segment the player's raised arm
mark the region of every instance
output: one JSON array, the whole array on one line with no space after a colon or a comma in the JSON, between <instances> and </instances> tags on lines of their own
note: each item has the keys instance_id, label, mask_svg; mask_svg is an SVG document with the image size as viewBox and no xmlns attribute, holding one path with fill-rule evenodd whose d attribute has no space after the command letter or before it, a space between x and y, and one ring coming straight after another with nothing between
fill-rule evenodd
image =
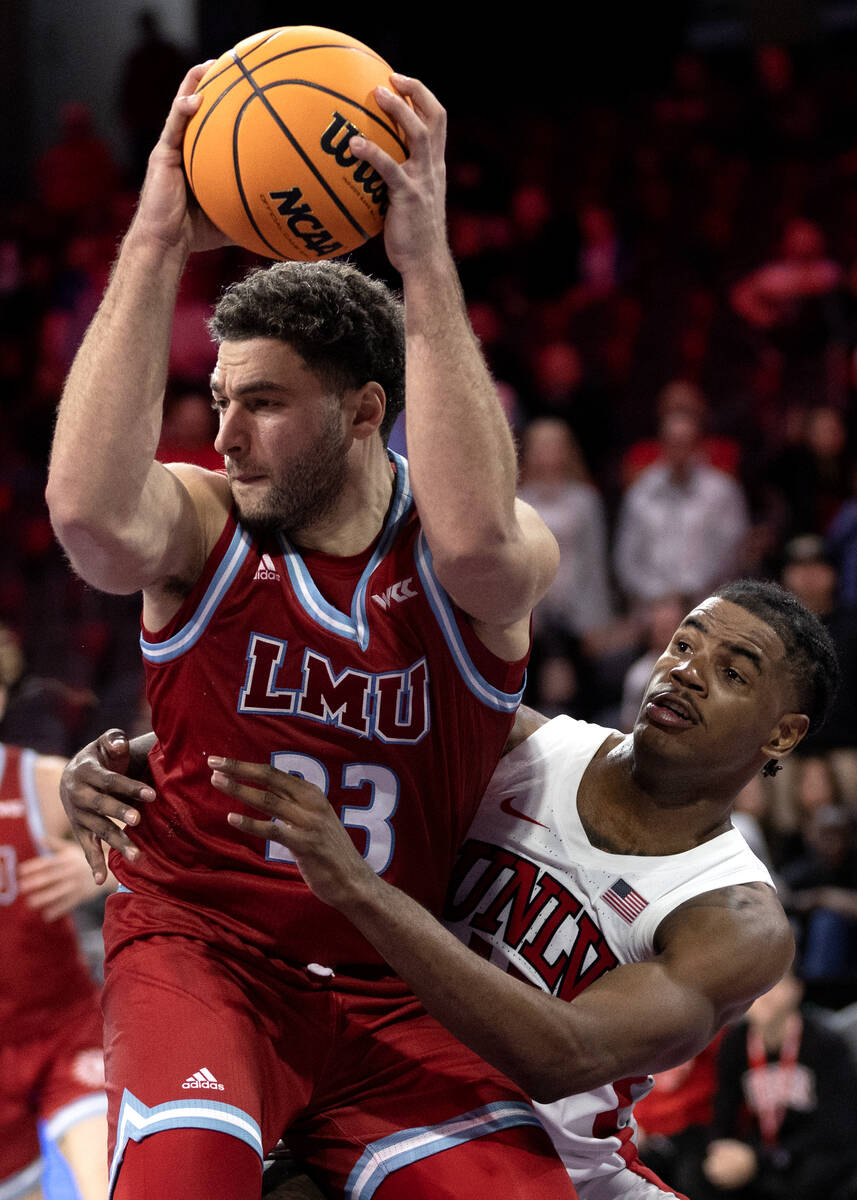
<instances>
[{"instance_id":1,"label":"player's raised arm","mask_svg":"<svg viewBox=\"0 0 857 1200\"><path fill-rule=\"evenodd\" d=\"M189 253L225 241L198 209L188 204L181 158L182 135L187 121L198 102L192 94L204 68L196 66L184 79L152 156L136 214L123 244L105 295L71 367L60 406L50 466L47 499L54 528L76 569L89 583L109 591L128 592L147 587L166 577L192 576L205 559L198 510L212 498L204 486L193 498L184 481L153 460L159 437L174 307L180 279Z\"/></svg>"},{"instance_id":2,"label":"player's raised arm","mask_svg":"<svg viewBox=\"0 0 857 1200\"><path fill-rule=\"evenodd\" d=\"M446 111L422 83L403 76L392 77L401 96L378 89L378 102L405 131L411 156L401 166L365 139L352 139L352 149L371 162L386 180L391 198L384 231L387 256L402 276L406 329L406 426L412 485L439 578L455 601L479 623L504 626L526 617L555 574L559 554L552 536L533 511L516 503L516 457L509 427L469 320L446 234L445 163Z\"/></svg>"}]
</instances>

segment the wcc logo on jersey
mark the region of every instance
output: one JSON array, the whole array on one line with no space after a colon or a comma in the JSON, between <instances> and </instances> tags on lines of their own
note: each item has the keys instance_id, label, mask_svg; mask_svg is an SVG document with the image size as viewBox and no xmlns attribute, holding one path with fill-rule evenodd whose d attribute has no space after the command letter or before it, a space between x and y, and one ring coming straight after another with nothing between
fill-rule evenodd
<instances>
[{"instance_id":1,"label":"wcc logo on jersey","mask_svg":"<svg viewBox=\"0 0 857 1200\"><path fill-rule=\"evenodd\" d=\"M387 587L382 593L373 593L372 598L383 610L387 610L395 603L401 604L406 600L419 595L412 585L412 576Z\"/></svg>"},{"instance_id":2,"label":"wcc logo on jersey","mask_svg":"<svg viewBox=\"0 0 857 1200\"><path fill-rule=\"evenodd\" d=\"M300 669L285 667L287 641L255 633L250 638L247 653L247 675L239 696L238 711L247 714L292 716L331 725L365 738L375 738L387 743L416 744L428 733L430 725L429 673L425 656L402 670L374 673L348 668L337 672L329 658L308 648L304 650Z\"/></svg>"},{"instance_id":3,"label":"wcc logo on jersey","mask_svg":"<svg viewBox=\"0 0 857 1200\"><path fill-rule=\"evenodd\" d=\"M469 947L489 959L493 945L511 952L507 972L532 984L534 974L548 992L568 1001L619 962L581 902L550 872L509 850L471 838L465 844L454 869L443 916L450 924L466 923L469 933Z\"/></svg>"}]
</instances>

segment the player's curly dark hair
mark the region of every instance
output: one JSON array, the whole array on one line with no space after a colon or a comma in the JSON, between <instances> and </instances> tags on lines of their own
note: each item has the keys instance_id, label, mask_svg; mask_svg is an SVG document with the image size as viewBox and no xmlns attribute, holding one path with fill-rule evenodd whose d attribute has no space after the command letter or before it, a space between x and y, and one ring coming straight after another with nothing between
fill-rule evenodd
<instances>
[{"instance_id":1,"label":"player's curly dark hair","mask_svg":"<svg viewBox=\"0 0 857 1200\"><path fill-rule=\"evenodd\" d=\"M369 277L348 263L325 261L317 262L280 262L253 270L223 291L208 325L215 342L268 336L288 343L325 384L338 393L375 381L381 385L386 395L386 411L380 430L385 445L398 413L404 408L404 323L402 303L382 281Z\"/></svg>"},{"instance_id":2,"label":"player's curly dark hair","mask_svg":"<svg viewBox=\"0 0 857 1200\"><path fill-rule=\"evenodd\" d=\"M771 580L741 579L729 583L716 590L713 595L743 607L768 624L776 633L785 647L788 669L795 688L800 711L809 717L811 730L817 730L827 718L839 688L840 672L835 646L827 629L817 616L808 610L794 594Z\"/></svg>"}]
</instances>

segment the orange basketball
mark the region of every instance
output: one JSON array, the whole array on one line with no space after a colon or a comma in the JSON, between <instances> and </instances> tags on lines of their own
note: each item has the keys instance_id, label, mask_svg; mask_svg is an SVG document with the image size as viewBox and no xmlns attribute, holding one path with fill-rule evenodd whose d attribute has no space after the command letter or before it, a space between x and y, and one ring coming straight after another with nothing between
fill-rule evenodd
<instances>
[{"instance_id":1,"label":"orange basketball","mask_svg":"<svg viewBox=\"0 0 857 1200\"><path fill-rule=\"evenodd\" d=\"M345 34L314 26L292 26L263 31L240 42L211 65L197 88L204 98L186 129L183 152L186 175L195 197L211 221L236 243L267 258L315 260L346 254L380 232L387 206L387 188L377 171L349 151L349 139L358 132L378 144L400 163L408 155L402 133L374 101L375 86L390 86L391 67L367 46Z\"/></svg>"}]
</instances>

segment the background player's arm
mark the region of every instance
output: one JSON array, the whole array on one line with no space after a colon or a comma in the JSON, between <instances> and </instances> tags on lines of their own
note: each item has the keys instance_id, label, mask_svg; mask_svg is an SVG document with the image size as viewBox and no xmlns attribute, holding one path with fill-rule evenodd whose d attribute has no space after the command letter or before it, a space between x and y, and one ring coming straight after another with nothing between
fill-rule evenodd
<instances>
[{"instance_id":1,"label":"background player's arm","mask_svg":"<svg viewBox=\"0 0 857 1200\"><path fill-rule=\"evenodd\" d=\"M186 122L197 103L191 95L204 68L198 67L186 76L152 156L137 212L125 238L104 298L71 367L60 405L50 467L47 497L55 532L80 575L93 585L112 592L130 592L166 581L194 579L202 567L211 537L205 514L209 503L216 509L224 482L202 484L203 471L181 476L154 461L160 429L174 307L181 275L189 252L224 241L198 210L189 207L181 159L181 141Z\"/></svg>"},{"instance_id":2,"label":"background player's arm","mask_svg":"<svg viewBox=\"0 0 857 1200\"><path fill-rule=\"evenodd\" d=\"M73 839L72 830L60 799L60 781L67 761L60 757L39 755L35 768L35 785L45 835L42 841L42 853L21 863L18 869L19 890L30 906L40 910L46 922L54 920L96 895L99 889L94 882L82 849ZM112 874L107 873L108 890L115 890L117 883Z\"/></svg>"},{"instance_id":3,"label":"background player's arm","mask_svg":"<svg viewBox=\"0 0 857 1200\"><path fill-rule=\"evenodd\" d=\"M352 140L351 148L372 163L386 180L391 198L384 233L388 257L401 274L405 303L406 361L406 428L412 486L439 579L451 596L474 620L478 632L491 648L511 659L527 648L529 612L549 585L558 565L557 543L534 511L515 499L517 470L514 446L507 420L470 323L446 235L444 152L447 114L431 92L416 80L394 76L395 87L414 104L413 110L399 96L379 94L379 102L405 131L411 156L400 166L366 139ZM503 630L517 622L520 627L504 637Z\"/></svg>"},{"instance_id":4,"label":"background player's arm","mask_svg":"<svg viewBox=\"0 0 857 1200\"><path fill-rule=\"evenodd\" d=\"M242 831L287 845L314 894L346 915L417 995L427 1009L459 1039L541 1101L549 1101L621 1078L668 1069L699 1053L724 1023L735 1018L780 977L794 954L789 923L773 890L762 884L747 884L709 893L683 905L661 923L657 933L658 956L650 962L620 966L602 976L569 1003L512 977L468 949L414 900L377 876L360 856L325 796L313 785L265 765L210 758L213 786L277 819L258 820L230 812L228 821Z\"/></svg>"}]
</instances>

